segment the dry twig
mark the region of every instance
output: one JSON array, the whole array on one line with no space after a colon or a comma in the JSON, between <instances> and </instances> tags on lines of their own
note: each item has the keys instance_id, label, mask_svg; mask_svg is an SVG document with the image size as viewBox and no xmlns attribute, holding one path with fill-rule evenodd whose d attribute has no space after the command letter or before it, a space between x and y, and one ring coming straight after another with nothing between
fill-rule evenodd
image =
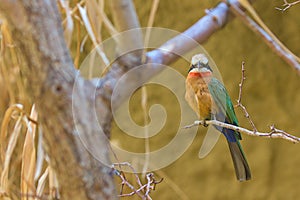
<instances>
[{"instance_id":1,"label":"dry twig","mask_svg":"<svg viewBox=\"0 0 300 200\"><path fill-rule=\"evenodd\" d=\"M284 0L284 5L283 3L282 8L276 7L275 9L279 10L283 12L290 8L291 7L299 3L300 3L300 0L295 1L290 3L288 2L286 1L288 0Z\"/></svg>"},{"instance_id":2,"label":"dry twig","mask_svg":"<svg viewBox=\"0 0 300 200\"><path fill-rule=\"evenodd\" d=\"M156 180L153 173L147 173L146 175L147 183L143 184L142 183L135 170L128 162L125 162L121 163L114 163L112 166L115 175L117 175L121 180L121 190L119 196L120 197L132 196L136 194L142 199L149 200L151 200L150 193L153 190L155 190L156 185L162 182L163 179L159 180ZM124 172L115 168L118 167L121 169L121 166L125 166L130 168L135 177L136 181L137 185L138 183L139 188L135 188L128 180L126 177ZM124 188L125 184L132 192L128 193L123 193Z\"/></svg>"},{"instance_id":3,"label":"dry twig","mask_svg":"<svg viewBox=\"0 0 300 200\"><path fill-rule=\"evenodd\" d=\"M241 82L239 84L239 97L238 95L237 105L235 105L235 107L239 107L243 110L244 114L244 115L248 120L253 129L254 132L257 132L257 129L254 124L245 106L241 103L242 97L242 89L244 82L245 78L246 80L245 73L245 66L244 68L245 62L242 62L242 75Z\"/></svg>"},{"instance_id":4,"label":"dry twig","mask_svg":"<svg viewBox=\"0 0 300 200\"><path fill-rule=\"evenodd\" d=\"M282 130L275 128L274 124L270 126L270 131L268 132L262 132L256 131L256 132L240 127L215 120L202 120L198 121L198 120L193 123L193 124L185 126L184 128L190 128L196 126L207 124L209 125L211 124L225 128L233 130L247 134L251 136L257 136L271 138L281 138L289 141L294 143L298 143L300 142L300 138L299 138L288 133Z\"/></svg>"}]
</instances>

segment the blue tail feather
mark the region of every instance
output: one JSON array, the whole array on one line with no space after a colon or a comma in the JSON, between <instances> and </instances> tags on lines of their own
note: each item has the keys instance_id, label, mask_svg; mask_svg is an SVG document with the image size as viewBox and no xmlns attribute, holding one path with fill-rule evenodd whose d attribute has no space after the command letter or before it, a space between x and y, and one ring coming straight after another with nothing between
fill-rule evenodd
<instances>
[{"instance_id":1,"label":"blue tail feather","mask_svg":"<svg viewBox=\"0 0 300 200\"><path fill-rule=\"evenodd\" d=\"M239 137L235 137L240 135L241 134L237 134L236 131L229 129L221 127L214 125L215 128L219 131L223 133L223 134L229 142L237 142L237 139L242 139ZM215 116L217 120L222 121L225 119L225 123L230 124L236 125L237 127L237 124L235 123L230 123L224 115L220 114L219 114Z\"/></svg>"},{"instance_id":2,"label":"blue tail feather","mask_svg":"<svg viewBox=\"0 0 300 200\"><path fill-rule=\"evenodd\" d=\"M214 125L215 128L219 131L223 133L223 134L229 142L237 142L237 139L235 135L236 134L234 130L229 129L221 127Z\"/></svg>"}]
</instances>

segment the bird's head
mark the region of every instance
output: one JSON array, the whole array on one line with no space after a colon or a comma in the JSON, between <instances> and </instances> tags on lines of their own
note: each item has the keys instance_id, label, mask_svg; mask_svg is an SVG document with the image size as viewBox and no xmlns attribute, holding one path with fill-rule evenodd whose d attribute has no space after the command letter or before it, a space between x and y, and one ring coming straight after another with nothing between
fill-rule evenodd
<instances>
[{"instance_id":1,"label":"bird's head","mask_svg":"<svg viewBox=\"0 0 300 200\"><path fill-rule=\"evenodd\" d=\"M197 54L193 56L191 62L191 66L189 70L189 75L205 77L206 76L211 76L213 71L210 67L208 63L208 58L203 54Z\"/></svg>"}]
</instances>

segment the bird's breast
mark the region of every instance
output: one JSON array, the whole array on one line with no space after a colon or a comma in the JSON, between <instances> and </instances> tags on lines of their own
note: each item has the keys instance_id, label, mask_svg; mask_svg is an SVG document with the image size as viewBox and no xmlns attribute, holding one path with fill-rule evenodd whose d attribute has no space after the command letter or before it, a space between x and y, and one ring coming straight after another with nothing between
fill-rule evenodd
<instances>
[{"instance_id":1,"label":"bird's breast","mask_svg":"<svg viewBox=\"0 0 300 200\"><path fill-rule=\"evenodd\" d=\"M212 97L210 93L207 85L210 80L192 76L187 78L186 83L186 93L185 97L187 101L193 110L197 113L201 120L202 119L210 119L212 111L213 103Z\"/></svg>"}]
</instances>

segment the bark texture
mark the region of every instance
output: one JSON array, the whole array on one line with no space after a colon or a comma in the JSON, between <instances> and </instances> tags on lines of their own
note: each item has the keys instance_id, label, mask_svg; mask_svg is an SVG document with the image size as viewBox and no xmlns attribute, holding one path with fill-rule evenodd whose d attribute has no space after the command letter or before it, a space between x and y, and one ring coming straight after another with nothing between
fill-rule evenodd
<instances>
[{"instance_id":1,"label":"bark texture","mask_svg":"<svg viewBox=\"0 0 300 200\"><path fill-rule=\"evenodd\" d=\"M28 94L36 104L44 134L46 150L50 158L52 167L56 170L61 188L61 193L62 199L114 199L115 195L114 184L110 168L103 165L92 156L86 149L82 143L79 134L85 134L89 140L85 140L87 146L97 145L98 150L108 159L107 138L99 136L97 125L97 121L89 115L89 111L94 109L93 101L95 86L88 81L84 80L78 76L73 64L64 40L60 16L57 8L56 1L23 1L2 1L0 5L1 12L5 17L10 27L16 46L20 51L22 55L21 71L27 84ZM101 118L106 120L100 120L101 125L104 127L104 132L108 133L111 116L109 109L100 97L97 104L97 109ZM82 114L78 117L73 117L73 112ZM75 80L77 88L75 94L73 91Z\"/></svg>"}]
</instances>

